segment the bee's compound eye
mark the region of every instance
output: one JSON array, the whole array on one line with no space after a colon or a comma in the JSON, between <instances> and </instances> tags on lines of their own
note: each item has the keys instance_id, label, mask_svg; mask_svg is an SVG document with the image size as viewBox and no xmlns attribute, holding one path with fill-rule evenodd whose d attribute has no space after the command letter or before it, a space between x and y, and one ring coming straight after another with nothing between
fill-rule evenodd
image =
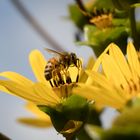
<instances>
[{"instance_id":1,"label":"bee's compound eye","mask_svg":"<svg viewBox=\"0 0 140 140\"><path fill-rule=\"evenodd\" d=\"M76 57L76 54L75 53L71 53L71 58L73 61Z\"/></svg>"}]
</instances>

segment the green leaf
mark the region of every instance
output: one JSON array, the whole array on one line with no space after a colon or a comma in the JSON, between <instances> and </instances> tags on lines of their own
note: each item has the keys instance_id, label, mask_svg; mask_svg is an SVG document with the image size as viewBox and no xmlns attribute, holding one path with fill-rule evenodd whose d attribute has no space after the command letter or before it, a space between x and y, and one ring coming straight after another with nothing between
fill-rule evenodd
<instances>
[{"instance_id":1,"label":"green leaf","mask_svg":"<svg viewBox=\"0 0 140 140\"><path fill-rule=\"evenodd\" d=\"M130 125L126 127L114 127L110 129L103 132L101 136L101 140L139 140L140 138L140 128L137 124L137 126Z\"/></svg>"},{"instance_id":2,"label":"green leaf","mask_svg":"<svg viewBox=\"0 0 140 140\"><path fill-rule=\"evenodd\" d=\"M128 107L125 109L123 111L114 121L113 126L121 126L125 127L123 126L134 125L139 125L140 127L140 104L138 102L140 102L140 101L137 101L137 103L135 101L135 106L133 103L133 106L129 107Z\"/></svg>"},{"instance_id":3,"label":"green leaf","mask_svg":"<svg viewBox=\"0 0 140 140\"><path fill-rule=\"evenodd\" d=\"M112 1L114 5L114 6L120 10L129 10L132 5L140 2L140 0L112 0Z\"/></svg>"},{"instance_id":4,"label":"green leaf","mask_svg":"<svg viewBox=\"0 0 140 140\"><path fill-rule=\"evenodd\" d=\"M120 10L123 10L123 8L120 2L118 1L120 0L112 0L112 2L115 7L116 8Z\"/></svg>"},{"instance_id":5,"label":"green leaf","mask_svg":"<svg viewBox=\"0 0 140 140\"><path fill-rule=\"evenodd\" d=\"M111 9L109 10L114 9L114 4L113 6L112 0L96 0L93 5L93 7L96 7L98 9L103 9L101 8L107 9Z\"/></svg>"},{"instance_id":6,"label":"green leaf","mask_svg":"<svg viewBox=\"0 0 140 140\"><path fill-rule=\"evenodd\" d=\"M108 129L109 130L104 130L101 135L102 136L102 140L125 140L123 139L130 140L139 140L140 138L140 110L139 112L140 108L140 99L136 99L130 102L129 103L127 107L123 110L119 116L117 116L113 123L112 128Z\"/></svg>"},{"instance_id":7,"label":"green leaf","mask_svg":"<svg viewBox=\"0 0 140 140\"><path fill-rule=\"evenodd\" d=\"M95 140L91 138L88 134L85 129L81 129L79 133L77 135L78 140Z\"/></svg>"},{"instance_id":8,"label":"green leaf","mask_svg":"<svg viewBox=\"0 0 140 140\"><path fill-rule=\"evenodd\" d=\"M49 115L53 124L53 125L58 132L59 132L63 129L65 125L68 121L68 120L65 116L62 111L58 109L60 107L54 108L48 107L46 106L38 105L39 109Z\"/></svg>"},{"instance_id":9,"label":"green leaf","mask_svg":"<svg viewBox=\"0 0 140 140\"><path fill-rule=\"evenodd\" d=\"M44 105L37 105L38 108L42 111L49 115L51 115L51 110L53 110L49 107Z\"/></svg>"},{"instance_id":10,"label":"green leaf","mask_svg":"<svg viewBox=\"0 0 140 140\"><path fill-rule=\"evenodd\" d=\"M93 140L100 140L100 138L101 136L104 131L104 129L98 126L94 125L87 125L86 127L86 131L88 134L88 136L89 134L92 139Z\"/></svg>"},{"instance_id":11,"label":"green leaf","mask_svg":"<svg viewBox=\"0 0 140 140\"><path fill-rule=\"evenodd\" d=\"M101 126L101 123L100 116L103 110L99 111L95 110L97 109L92 106L92 108L90 108L90 109L87 122L89 124Z\"/></svg>"},{"instance_id":12,"label":"green leaf","mask_svg":"<svg viewBox=\"0 0 140 140\"><path fill-rule=\"evenodd\" d=\"M81 29L83 29L83 26L89 22L88 18L82 14L82 13L78 7L79 6L72 4L74 5L69 5L68 9L69 11L69 16L72 21L73 21L75 25Z\"/></svg>"},{"instance_id":13,"label":"green leaf","mask_svg":"<svg viewBox=\"0 0 140 140\"><path fill-rule=\"evenodd\" d=\"M133 98L133 102L132 106L135 107L139 106L140 108L140 98L138 97L134 99Z\"/></svg>"},{"instance_id":14,"label":"green leaf","mask_svg":"<svg viewBox=\"0 0 140 140\"><path fill-rule=\"evenodd\" d=\"M118 26L110 28L105 28L107 29L101 30L99 29L94 26L90 25L86 25L88 26L85 26L84 31L85 29L85 35L86 41L82 42L83 45L88 45L93 48L94 51L97 56L99 56L108 45L113 42L117 44L121 49L124 53L125 51L124 45L125 47L127 44L127 39L129 35L129 29L127 27L123 26Z\"/></svg>"},{"instance_id":15,"label":"green leaf","mask_svg":"<svg viewBox=\"0 0 140 140\"><path fill-rule=\"evenodd\" d=\"M61 132L70 120L76 121L80 121L84 124L87 119L89 110L89 104L85 98L84 100L84 98L77 95L73 95L63 101L62 103L58 105L54 108L49 107L45 106L38 106L42 111L49 115L53 124L53 125L58 132Z\"/></svg>"}]
</instances>

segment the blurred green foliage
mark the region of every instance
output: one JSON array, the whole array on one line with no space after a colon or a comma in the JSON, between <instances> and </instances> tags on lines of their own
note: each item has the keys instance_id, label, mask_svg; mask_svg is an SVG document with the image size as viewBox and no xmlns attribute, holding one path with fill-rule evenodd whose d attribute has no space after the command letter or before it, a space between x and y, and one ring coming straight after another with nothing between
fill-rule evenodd
<instances>
[{"instance_id":1,"label":"blurred green foliage","mask_svg":"<svg viewBox=\"0 0 140 140\"><path fill-rule=\"evenodd\" d=\"M140 7L139 3L140 1L138 0L122 0L124 1L118 0L92 0L89 4L87 3L83 3L82 0L74 0L77 2L74 4L69 5L69 12L70 18L74 23L83 33L82 35L86 38L84 40L80 40L79 44L79 39L77 44L82 45L87 45L92 48L96 55L99 56L103 51L111 42L115 42L121 49L124 53L127 42L127 40L129 37L133 39L136 49L139 49L140 43L139 39L140 35L140 23L137 19L136 21L135 13L135 9ZM104 15L108 16L108 21L108 22L112 22L111 23L107 23L107 20L103 20L106 18L105 17ZM113 15L112 16L112 19L109 18L109 14ZM93 20L97 20L97 23L93 22L90 21ZM111 24L111 26L105 26L105 24L109 24L110 25ZM98 24L103 24L103 27L99 27L101 26ZM83 7L85 8L80 8Z\"/></svg>"}]
</instances>

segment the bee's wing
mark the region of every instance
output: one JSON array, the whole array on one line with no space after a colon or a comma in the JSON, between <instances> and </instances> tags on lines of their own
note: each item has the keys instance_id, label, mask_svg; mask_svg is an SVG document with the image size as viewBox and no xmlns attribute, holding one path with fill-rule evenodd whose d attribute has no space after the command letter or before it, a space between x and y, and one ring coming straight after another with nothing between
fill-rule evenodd
<instances>
[{"instance_id":1,"label":"bee's wing","mask_svg":"<svg viewBox=\"0 0 140 140\"><path fill-rule=\"evenodd\" d=\"M46 48L44 49L50 53L56 54L62 56L66 53L61 52L57 52L57 51Z\"/></svg>"}]
</instances>

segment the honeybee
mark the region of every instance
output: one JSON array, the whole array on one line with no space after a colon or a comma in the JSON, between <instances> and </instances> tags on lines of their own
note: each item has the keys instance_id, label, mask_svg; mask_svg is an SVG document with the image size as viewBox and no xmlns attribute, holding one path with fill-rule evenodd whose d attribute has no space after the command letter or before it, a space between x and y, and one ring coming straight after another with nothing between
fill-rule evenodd
<instances>
[{"instance_id":1,"label":"honeybee","mask_svg":"<svg viewBox=\"0 0 140 140\"><path fill-rule=\"evenodd\" d=\"M77 67L78 71L77 78L76 77L76 82L78 81L79 75L79 70L82 66L82 64L80 60L76 55L75 53L61 52L57 52L57 51L46 48L44 49L51 53L56 54L58 57L59 58L55 57L51 58L48 62L45 68L45 72L44 70L46 80L50 81L52 87L54 85L51 83L51 79L53 79L53 81L56 87L57 86L61 84L64 84L65 83L63 79L64 79L63 76L67 77L66 78L66 83L71 83L71 81L68 70L69 67L75 67L73 66Z\"/></svg>"}]
</instances>

